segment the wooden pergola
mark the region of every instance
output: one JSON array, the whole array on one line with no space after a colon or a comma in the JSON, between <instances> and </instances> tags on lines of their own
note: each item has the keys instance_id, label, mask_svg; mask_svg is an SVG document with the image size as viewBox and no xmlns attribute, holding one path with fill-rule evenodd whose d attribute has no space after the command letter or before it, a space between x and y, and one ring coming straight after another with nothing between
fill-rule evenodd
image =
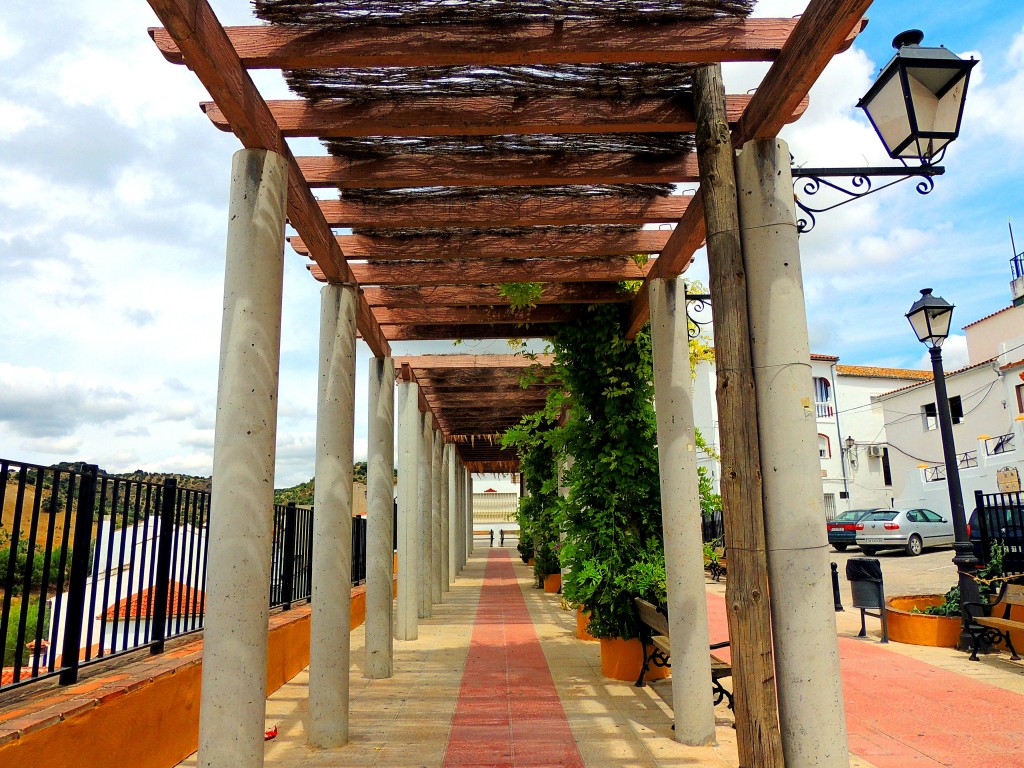
<instances>
[{"instance_id":1,"label":"wooden pergola","mask_svg":"<svg viewBox=\"0 0 1024 768\"><path fill-rule=\"evenodd\" d=\"M814 674L772 657L772 643L792 649L805 635L795 616L809 583L775 572L772 611L784 604L787 618L774 621L767 602L768 565L758 429L763 414L781 414L800 423L800 400L771 391L775 380L755 384L750 313L733 149L753 145L758 150L804 112L811 87L834 56L848 48L860 32L871 0L811 0L799 19L746 19L744 0L723 0L706 16L646 23L605 15L518 21L498 27L478 20L425 24L360 20L315 27L293 22L224 29L205 0L148 0L164 25L150 34L167 61L191 67L213 99L201 106L215 127L234 133L246 149L274 153L272 174L287 174L287 211L294 251L309 258L311 275L356 305L355 327L377 360L372 387L389 368L392 341L549 337L594 303L622 303L626 336L635 337L651 315L651 289L661 302L707 238L716 328L723 466L722 492L730 530L729 620L738 690L736 719L741 765L782 765L777 698L817 716L806 697L808 679L839 676L825 605L815 613L821 649ZM420 409L466 467L478 471L514 468L516 459L498 447L496 435L543 402L544 385L517 386L525 360L497 356L408 357L394 362L400 381L416 384ZM723 94L721 62L771 62L759 86L751 94ZM300 99L266 101L248 74L255 69L281 69ZM447 86L391 97L387 84L411 68L427 85L439 70ZM530 308L511 308L500 287L510 283L541 283L543 290ZM767 181L763 169L778 161L780 145L771 143L776 154L745 181L750 196L789 176L787 165ZM508 90L518 68L549 72L548 89ZM669 88L615 90L635 69L673 82ZM319 137L330 153L296 158L287 140L294 137ZM465 86L450 74L460 66L496 72L493 91L486 76ZM816 751L805 721L790 730L790 749ZM578 89L561 87L576 67L592 73ZM807 332L803 315L783 318L794 338ZM819 482L816 455L810 464L789 475ZM777 370L794 371L800 360L783 351ZM339 401L322 369L322 398ZM693 194L667 194L681 182L698 185ZM783 694L775 686L776 668L790 675ZM830 752L830 766L846 760L845 747ZM816 555L800 562L806 573L817 573ZM639 291L622 293L622 281L638 281ZM793 222L793 235L783 246L798 256ZM829 722L842 730L842 714L832 711ZM279 1L297 14L309 6ZM776 399L755 406L754 394ZM775 455L794 454L775 443ZM792 556L816 549L812 541ZM280 0L256 0L264 9ZM786 189L780 207L793 203ZM684 66L692 80L678 80Z\"/></svg>"}]
</instances>

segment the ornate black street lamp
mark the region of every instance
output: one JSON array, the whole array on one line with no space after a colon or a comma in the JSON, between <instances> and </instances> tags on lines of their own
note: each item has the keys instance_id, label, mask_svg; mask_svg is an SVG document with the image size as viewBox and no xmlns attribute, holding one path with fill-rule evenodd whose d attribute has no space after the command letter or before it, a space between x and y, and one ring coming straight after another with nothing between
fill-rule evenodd
<instances>
[{"instance_id":1,"label":"ornate black street lamp","mask_svg":"<svg viewBox=\"0 0 1024 768\"><path fill-rule=\"evenodd\" d=\"M968 534L949 404L941 355L941 347L949 333L954 306L943 299L932 295L932 289L921 289L921 297L912 306L906 315L919 340L929 347L934 377L936 404L955 539L953 563L957 566L961 605L962 627L959 647L963 650L971 648L970 636L966 628L969 616L966 603L979 601L978 587L972 576L979 566Z\"/></svg>"},{"instance_id":2,"label":"ornate black street lamp","mask_svg":"<svg viewBox=\"0 0 1024 768\"><path fill-rule=\"evenodd\" d=\"M920 194L928 194L934 187L933 177L944 173L944 168L935 163L941 162L947 146L959 135L970 72L978 61L961 59L943 47L922 47L924 35L920 30L910 30L895 37L892 44L897 53L882 70L873 86L857 105L864 110L891 157L900 161L903 165L890 167L829 168L793 168L793 175L799 192L808 198L825 189L843 195L839 202L821 207L813 207L797 197L797 206L807 215L798 220L798 230L805 233L814 227L816 213L827 211L911 177L919 178L916 188ZM886 177L894 180L873 187L872 177ZM848 182L829 181L838 177Z\"/></svg>"}]
</instances>

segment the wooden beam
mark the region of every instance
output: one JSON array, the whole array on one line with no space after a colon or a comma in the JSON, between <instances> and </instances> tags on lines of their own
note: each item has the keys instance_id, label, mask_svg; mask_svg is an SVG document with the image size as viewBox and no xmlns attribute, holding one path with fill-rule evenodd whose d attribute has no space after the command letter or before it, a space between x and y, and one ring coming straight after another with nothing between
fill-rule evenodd
<instances>
[{"instance_id":1,"label":"wooden beam","mask_svg":"<svg viewBox=\"0 0 1024 768\"><path fill-rule=\"evenodd\" d=\"M771 623L755 390L750 348L745 275L740 239L733 150L722 106L721 65L708 65L695 72L695 90L698 100L698 156L702 172L707 226L711 292L714 296L715 341L718 364L717 402L719 411L722 465L721 489L728 539L729 576L726 596L729 635L734 643L735 719L740 765L782 767L783 761L771 634Z\"/></svg>"},{"instance_id":2,"label":"wooden beam","mask_svg":"<svg viewBox=\"0 0 1024 768\"><path fill-rule=\"evenodd\" d=\"M389 341L487 339L539 339L553 336L557 329L557 325L540 323L526 326L503 324L428 325L382 325L382 331Z\"/></svg>"},{"instance_id":3,"label":"wooden beam","mask_svg":"<svg viewBox=\"0 0 1024 768\"><path fill-rule=\"evenodd\" d=\"M548 305L532 309L514 311L508 308L482 306L405 308L401 309L376 308L374 313L379 323L386 325L420 324L427 325L492 324L503 324L522 325L534 323L548 323L567 322L582 317L584 309L566 310L561 307Z\"/></svg>"},{"instance_id":4,"label":"wooden beam","mask_svg":"<svg viewBox=\"0 0 1024 768\"><path fill-rule=\"evenodd\" d=\"M811 87L834 56L848 48L867 24L864 16L872 0L810 0L784 47L757 89L746 112L733 130L732 143L737 147L754 138L775 136L782 127L792 105L805 99ZM663 252L657 277L676 277L688 267L696 250L704 240L705 226L702 196L697 195L675 229ZM648 318L648 286L646 280L634 303L626 337L634 338Z\"/></svg>"},{"instance_id":5,"label":"wooden beam","mask_svg":"<svg viewBox=\"0 0 1024 768\"><path fill-rule=\"evenodd\" d=\"M533 23L504 27L497 36L493 26L478 24L418 25L411 27L340 25L336 31L313 32L301 27L264 25L226 28L227 35L248 69L291 69L347 67L588 63L617 62L694 63L717 61L773 61L795 25L795 19L750 18L689 21L651 25L610 21ZM174 37L159 28L149 30L164 57L172 63L185 63Z\"/></svg>"},{"instance_id":6,"label":"wooden beam","mask_svg":"<svg viewBox=\"0 0 1024 768\"><path fill-rule=\"evenodd\" d=\"M290 222L310 246L318 267L329 282L350 282L354 279L342 253L265 102L240 60L207 0L150 0L150 4L187 62L230 121L235 133L245 148L271 150L286 158L289 166L287 203ZM390 349L365 301L360 299L357 311L357 327L361 336L376 356L387 356Z\"/></svg>"},{"instance_id":7,"label":"wooden beam","mask_svg":"<svg viewBox=\"0 0 1024 768\"><path fill-rule=\"evenodd\" d=\"M488 286L451 286L372 288L364 288L364 296L371 307L406 308L462 306L504 306L510 304L509 300L500 294L498 285ZM632 294L622 292L617 283L563 283L544 286L541 295L534 301L537 305L620 303L631 301Z\"/></svg>"},{"instance_id":8,"label":"wooden beam","mask_svg":"<svg viewBox=\"0 0 1024 768\"><path fill-rule=\"evenodd\" d=\"M516 134L639 133L651 132L694 133L693 103L687 98L654 98L622 99L554 96L524 98L479 96L475 97L327 102L315 103L302 99L268 101L272 116L285 137L310 137L327 138L393 136L464 136ZM214 102L202 102L200 106L215 126L224 131L231 131L230 120ZM751 99L749 95L731 95L726 98L730 121L739 120ZM790 120L799 118L807 106L798 104Z\"/></svg>"},{"instance_id":9,"label":"wooden beam","mask_svg":"<svg viewBox=\"0 0 1024 768\"><path fill-rule=\"evenodd\" d=\"M700 180L696 161L691 155L674 158L634 158L616 153L594 153L549 160L516 156L490 156L448 155L441 157L426 155L411 155L391 158L354 160L327 156L299 157L298 161L303 177L311 188L338 188L343 189L376 188L496 186L656 183L694 183Z\"/></svg>"},{"instance_id":10,"label":"wooden beam","mask_svg":"<svg viewBox=\"0 0 1024 768\"><path fill-rule=\"evenodd\" d=\"M641 280L646 276L650 263L642 267L629 258L619 257L609 257L602 259L576 259L474 260L419 262L388 262L350 265L360 285L398 286L467 285L492 284L498 282L543 282L548 283ZM315 279L323 281L325 277L317 265L309 265Z\"/></svg>"},{"instance_id":11,"label":"wooden beam","mask_svg":"<svg viewBox=\"0 0 1024 768\"><path fill-rule=\"evenodd\" d=\"M476 392L466 391L455 393L433 394L427 391L427 399L442 412L455 407L489 408L501 407L507 409L518 410L532 406L545 401L545 393L535 393L528 390L519 390L518 394L507 391L493 392L488 391Z\"/></svg>"},{"instance_id":12,"label":"wooden beam","mask_svg":"<svg viewBox=\"0 0 1024 768\"><path fill-rule=\"evenodd\" d=\"M650 199L615 195L598 195L581 198L572 196L511 194L503 197L472 200L418 200L404 201L399 205L377 204L346 200L318 200L321 210L331 227L388 227L393 228L442 227L484 228L489 227L591 224L639 225L678 222L692 197L685 195L675 195Z\"/></svg>"},{"instance_id":13,"label":"wooden beam","mask_svg":"<svg viewBox=\"0 0 1024 768\"><path fill-rule=\"evenodd\" d=\"M448 259L487 259L545 257L592 257L658 253L669 238L671 232L664 230L650 230L634 232L623 232L616 230L601 232L587 230L582 232L542 231L513 235L422 236L413 238L375 238L359 235L337 236L338 244L350 259L378 261ZM309 255L309 249L301 238L293 237L288 239L293 249L300 255Z\"/></svg>"},{"instance_id":14,"label":"wooden beam","mask_svg":"<svg viewBox=\"0 0 1024 768\"><path fill-rule=\"evenodd\" d=\"M430 354L426 355L408 355L395 357L395 367L408 365L412 369L418 371L464 370L495 370L499 372L506 370L528 369L538 365L547 367L553 365L554 359L552 355L538 355L535 360L514 354L473 355L467 354Z\"/></svg>"}]
</instances>

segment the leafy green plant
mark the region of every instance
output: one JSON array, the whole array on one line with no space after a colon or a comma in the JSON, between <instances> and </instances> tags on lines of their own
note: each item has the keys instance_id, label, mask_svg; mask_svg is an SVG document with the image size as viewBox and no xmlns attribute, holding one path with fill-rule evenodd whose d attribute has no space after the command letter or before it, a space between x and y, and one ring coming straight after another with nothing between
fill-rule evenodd
<instances>
[{"instance_id":1,"label":"leafy green plant","mask_svg":"<svg viewBox=\"0 0 1024 768\"><path fill-rule=\"evenodd\" d=\"M535 308L543 293L544 284L537 282L525 282L523 283L503 283L498 286L499 295L508 301L512 311Z\"/></svg>"},{"instance_id":2,"label":"leafy green plant","mask_svg":"<svg viewBox=\"0 0 1024 768\"><path fill-rule=\"evenodd\" d=\"M980 596L983 601L987 600L997 593L1006 579L999 578L1004 575L1003 565L1006 549L1005 545L998 541L994 541L991 546L988 562L971 576L978 583ZM957 584L945 593L943 602L938 605L919 610L915 608L912 612L930 615L956 617L961 615L962 607L960 588Z\"/></svg>"}]
</instances>

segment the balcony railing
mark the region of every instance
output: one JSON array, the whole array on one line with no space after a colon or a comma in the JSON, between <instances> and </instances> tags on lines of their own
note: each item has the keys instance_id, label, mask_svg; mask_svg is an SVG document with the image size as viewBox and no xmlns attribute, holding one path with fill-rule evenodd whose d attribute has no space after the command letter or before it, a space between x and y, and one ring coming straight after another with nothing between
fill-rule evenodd
<instances>
[{"instance_id":1,"label":"balcony railing","mask_svg":"<svg viewBox=\"0 0 1024 768\"><path fill-rule=\"evenodd\" d=\"M945 465L932 465L934 466L923 467L922 470L925 482L940 482L946 480L947 477ZM979 466L977 450L973 450L957 454L957 467L961 470Z\"/></svg>"},{"instance_id":2,"label":"balcony railing","mask_svg":"<svg viewBox=\"0 0 1024 768\"><path fill-rule=\"evenodd\" d=\"M816 418L829 418L834 417L835 413L834 407L832 401L819 401L815 403Z\"/></svg>"},{"instance_id":3,"label":"balcony railing","mask_svg":"<svg viewBox=\"0 0 1024 768\"><path fill-rule=\"evenodd\" d=\"M1015 451L1014 442L1014 433L1009 433L986 439L984 442L986 455L992 456Z\"/></svg>"},{"instance_id":4,"label":"balcony railing","mask_svg":"<svg viewBox=\"0 0 1024 768\"><path fill-rule=\"evenodd\" d=\"M179 488L173 479L161 483L105 475L89 464L71 470L0 459L0 506L6 542L0 539L0 638L4 638L0 690L59 675L62 684L76 681L79 667L148 646L154 654L162 651L166 639L195 632L203 628L210 501L209 491ZM310 600L313 509L275 505L272 556L271 607L289 608L297 601ZM360 584L366 577L366 518L353 518L352 584Z\"/></svg>"}]
</instances>

